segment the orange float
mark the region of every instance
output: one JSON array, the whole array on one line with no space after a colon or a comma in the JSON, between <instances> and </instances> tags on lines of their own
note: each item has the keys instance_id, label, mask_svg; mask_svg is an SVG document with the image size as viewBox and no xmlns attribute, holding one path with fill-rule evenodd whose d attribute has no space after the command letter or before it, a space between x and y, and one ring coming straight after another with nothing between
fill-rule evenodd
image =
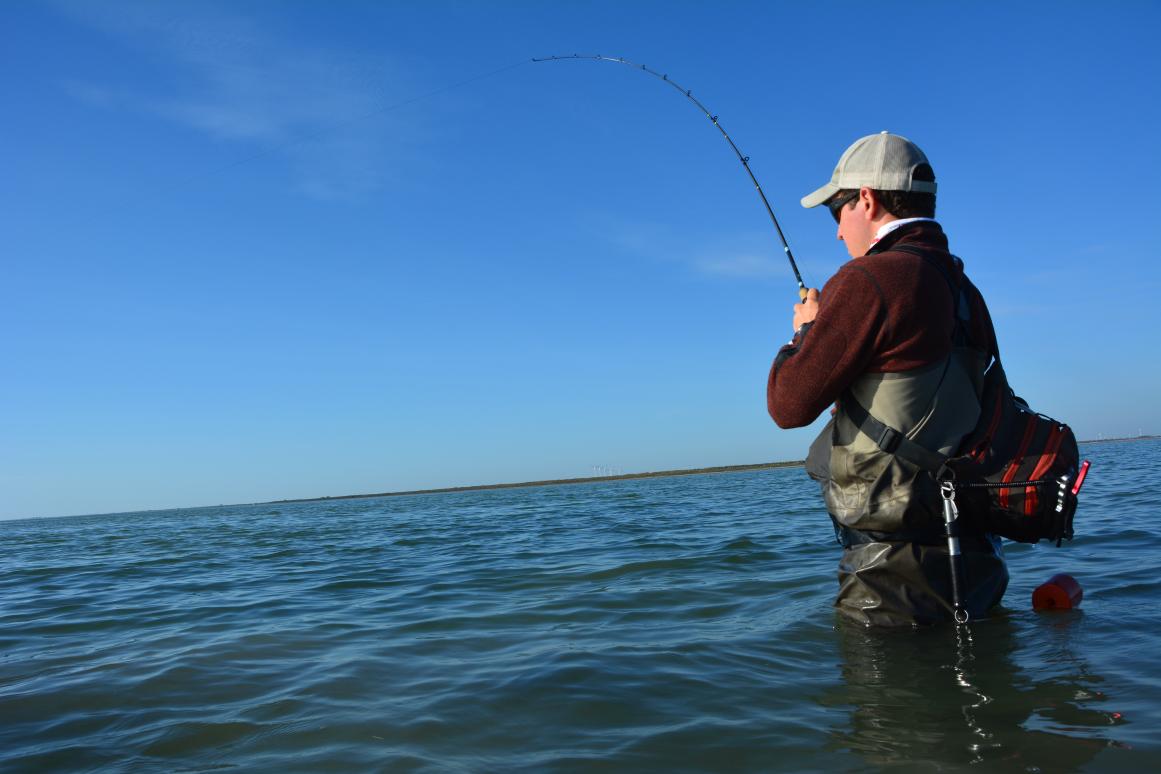
<instances>
[{"instance_id":1,"label":"orange float","mask_svg":"<svg viewBox=\"0 0 1161 774\"><path fill-rule=\"evenodd\" d=\"M1066 610L1078 607L1083 597L1083 590L1078 582L1070 575L1062 573L1054 576L1033 591L1032 600L1034 610Z\"/></svg>"}]
</instances>

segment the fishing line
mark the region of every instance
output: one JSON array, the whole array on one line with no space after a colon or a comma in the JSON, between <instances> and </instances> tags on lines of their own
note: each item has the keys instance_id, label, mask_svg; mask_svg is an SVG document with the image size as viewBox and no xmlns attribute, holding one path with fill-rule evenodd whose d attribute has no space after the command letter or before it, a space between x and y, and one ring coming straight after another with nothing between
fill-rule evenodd
<instances>
[{"instance_id":1,"label":"fishing line","mask_svg":"<svg viewBox=\"0 0 1161 774\"><path fill-rule=\"evenodd\" d=\"M743 154L719 122L718 117L692 95L691 90L683 88L667 75L656 71L644 65L632 62L622 57L610 57L599 55L584 55L575 54L531 59L534 63L575 59L579 60L583 59L619 63L647 73L668 84L686 97L701 110L719 131L735 153L755 187L776 230L798 285L800 298L805 300L807 292L806 287L798 268L786 238L761 186L749 165L749 157Z\"/></svg>"}]
</instances>

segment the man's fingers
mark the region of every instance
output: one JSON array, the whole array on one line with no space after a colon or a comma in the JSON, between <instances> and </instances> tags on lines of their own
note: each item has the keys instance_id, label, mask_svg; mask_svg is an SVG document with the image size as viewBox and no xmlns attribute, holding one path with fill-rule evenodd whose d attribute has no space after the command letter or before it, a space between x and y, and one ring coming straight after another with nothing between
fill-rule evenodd
<instances>
[{"instance_id":1,"label":"man's fingers","mask_svg":"<svg viewBox=\"0 0 1161 774\"><path fill-rule=\"evenodd\" d=\"M794 310L798 311L804 308L808 304L817 304L819 300L819 291L815 288L811 288L803 291L803 296L800 303L794 305Z\"/></svg>"}]
</instances>

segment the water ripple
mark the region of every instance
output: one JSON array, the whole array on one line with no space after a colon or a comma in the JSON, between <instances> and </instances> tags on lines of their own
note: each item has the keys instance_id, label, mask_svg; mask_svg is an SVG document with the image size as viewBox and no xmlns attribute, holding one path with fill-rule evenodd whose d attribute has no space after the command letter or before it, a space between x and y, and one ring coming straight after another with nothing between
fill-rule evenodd
<instances>
[{"instance_id":1,"label":"water ripple","mask_svg":"<svg viewBox=\"0 0 1161 774\"><path fill-rule=\"evenodd\" d=\"M217 769L310 771L861 770L884 768L955 770L982 764L989 770L1156 769L1161 762L1161 657L1157 656L1156 510L1147 482L1161 455L1161 443L1089 446L1094 465L1072 546L1007 546L1013 575L1005 614L964 631L868 632L841 624L830 609L838 551L814 484L799 469L375 499L201 509L0 523L0 768L6 771L204 771ZM1057 615L1031 613L1027 602L1035 585L1062 569L1080 577L1087 593L1081 610Z\"/></svg>"}]
</instances>

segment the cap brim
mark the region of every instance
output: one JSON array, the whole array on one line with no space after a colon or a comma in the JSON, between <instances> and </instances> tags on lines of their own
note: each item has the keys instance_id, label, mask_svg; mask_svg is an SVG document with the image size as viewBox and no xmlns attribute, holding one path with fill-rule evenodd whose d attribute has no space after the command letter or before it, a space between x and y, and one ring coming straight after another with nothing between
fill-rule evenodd
<instances>
[{"instance_id":1,"label":"cap brim","mask_svg":"<svg viewBox=\"0 0 1161 774\"><path fill-rule=\"evenodd\" d=\"M803 208L812 208L821 205L841 190L834 182L829 182L800 200Z\"/></svg>"}]
</instances>

